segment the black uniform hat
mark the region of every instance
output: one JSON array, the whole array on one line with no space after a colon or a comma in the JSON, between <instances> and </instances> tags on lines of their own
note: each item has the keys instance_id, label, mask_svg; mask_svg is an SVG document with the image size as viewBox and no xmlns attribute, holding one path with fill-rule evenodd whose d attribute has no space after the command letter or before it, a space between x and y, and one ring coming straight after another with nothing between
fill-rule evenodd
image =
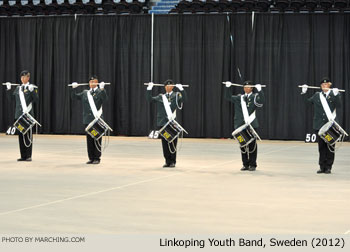
<instances>
[{"instance_id":1,"label":"black uniform hat","mask_svg":"<svg viewBox=\"0 0 350 252\"><path fill-rule=\"evenodd\" d=\"M244 86L249 85L253 85L253 84L251 80L248 80L244 82L243 85Z\"/></svg>"},{"instance_id":2,"label":"black uniform hat","mask_svg":"<svg viewBox=\"0 0 350 252\"><path fill-rule=\"evenodd\" d=\"M164 83L165 87L167 85L174 85L174 84L173 80L169 79L165 81Z\"/></svg>"},{"instance_id":3,"label":"black uniform hat","mask_svg":"<svg viewBox=\"0 0 350 252\"><path fill-rule=\"evenodd\" d=\"M22 76L26 76L29 75L30 77L30 72L27 70L23 70L20 74L21 78Z\"/></svg>"},{"instance_id":4,"label":"black uniform hat","mask_svg":"<svg viewBox=\"0 0 350 252\"><path fill-rule=\"evenodd\" d=\"M97 75L91 75L89 79L89 81L92 80L97 80L98 79Z\"/></svg>"},{"instance_id":5,"label":"black uniform hat","mask_svg":"<svg viewBox=\"0 0 350 252\"><path fill-rule=\"evenodd\" d=\"M323 77L320 82L320 84L327 83L329 83L327 82L331 83L330 79L327 77Z\"/></svg>"}]
</instances>

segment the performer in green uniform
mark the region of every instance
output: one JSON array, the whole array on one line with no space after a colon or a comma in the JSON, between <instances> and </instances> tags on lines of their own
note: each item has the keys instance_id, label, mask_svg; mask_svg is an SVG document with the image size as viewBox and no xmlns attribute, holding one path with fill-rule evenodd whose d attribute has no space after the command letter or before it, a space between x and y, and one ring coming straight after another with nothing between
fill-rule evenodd
<instances>
[{"instance_id":1,"label":"performer in green uniform","mask_svg":"<svg viewBox=\"0 0 350 252\"><path fill-rule=\"evenodd\" d=\"M227 83L225 90L225 99L233 103L234 103L234 128L236 129L245 124L249 124L256 130L259 126L257 118L255 118L255 114L256 109L262 107L265 101L265 97L260 84L256 84L255 87L258 92L253 94L253 87L246 87L249 86L253 86L252 81L247 80L243 84L244 94L233 95L230 89L231 85ZM251 171L255 171L257 166L257 145L256 139L249 144L249 148L241 148L241 154L243 165L241 169L243 171L247 170ZM242 97L245 102L249 118L254 113L254 119L250 123L245 121L250 119L244 117L244 112L242 106Z\"/></svg>"},{"instance_id":2,"label":"performer in green uniform","mask_svg":"<svg viewBox=\"0 0 350 252\"><path fill-rule=\"evenodd\" d=\"M33 104L39 100L38 91L33 85L29 83L30 77L30 72L26 70L23 70L20 75L22 84L16 88L12 94L12 96L15 100L15 120L21 117L24 113L28 113L32 116L34 116ZM17 161L32 161L32 153L33 141L32 130L31 130L25 134L19 134L19 144L21 156ZM8 93L11 89L11 83L6 82ZM25 99L21 99L21 95L23 98Z\"/></svg>"},{"instance_id":3,"label":"performer in green uniform","mask_svg":"<svg viewBox=\"0 0 350 252\"><path fill-rule=\"evenodd\" d=\"M334 117L334 120L337 121L336 112L336 108L339 108L341 105L341 96L337 88L330 89L332 84L328 77L324 77L320 83L322 91L321 92L317 92L309 98L306 97L306 93L308 89L308 85L303 85L302 92L303 99L314 106L314 111L313 128L317 134L319 155L319 164L320 168L316 173L324 173L328 174L332 172L331 171L335 156L334 149L332 146L327 146L327 143L318 136L318 133L322 126L328 122L329 120L324 107L321 101L321 94L326 100L330 110Z\"/></svg>"},{"instance_id":4,"label":"performer in green uniform","mask_svg":"<svg viewBox=\"0 0 350 252\"><path fill-rule=\"evenodd\" d=\"M176 111L177 105L187 100L187 95L181 84L176 84L176 86L172 80L168 80L164 82L166 94L164 94L168 103L169 103L172 114ZM150 102L155 102L157 105L157 127L161 128L169 121L163 101L163 93L156 96L152 97L152 93L153 83L149 83L146 94L146 99ZM169 167L175 167L176 163L176 153L177 139L174 140L173 145L169 145L165 139L161 137L162 141L163 154L165 159L165 163L163 166L164 168ZM174 85L181 92L173 92Z\"/></svg>"},{"instance_id":5,"label":"performer in green uniform","mask_svg":"<svg viewBox=\"0 0 350 252\"><path fill-rule=\"evenodd\" d=\"M98 83L98 78L94 75L90 77L89 82L90 90L85 90L79 93L76 92L76 88L80 85L76 82L72 83L73 91L71 94L72 99L76 99L81 100L83 107L83 124L86 126L95 119L90 102L89 104L88 94L92 94L91 95L95 104L96 108L100 114L99 116L102 116L102 105L108 98L106 92L104 88L105 84L104 82ZM89 160L86 164L99 164L101 156L101 149L95 145L101 146L102 138L96 140L86 133L87 141L87 148Z\"/></svg>"}]
</instances>

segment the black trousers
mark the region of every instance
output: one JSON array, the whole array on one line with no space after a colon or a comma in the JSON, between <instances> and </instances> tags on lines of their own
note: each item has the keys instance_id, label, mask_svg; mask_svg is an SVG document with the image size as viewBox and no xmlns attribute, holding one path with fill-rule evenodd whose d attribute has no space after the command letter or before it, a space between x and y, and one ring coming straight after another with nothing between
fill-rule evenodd
<instances>
[{"instance_id":1,"label":"black trousers","mask_svg":"<svg viewBox=\"0 0 350 252\"><path fill-rule=\"evenodd\" d=\"M248 148L244 147L245 148L241 148L241 152L243 165L245 167L250 167L248 166L255 167L257 166L256 159L257 161L257 149L256 138L255 140L251 142L248 146L249 146L249 154L248 152Z\"/></svg>"},{"instance_id":2,"label":"black trousers","mask_svg":"<svg viewBox=\"0 0 350 252\"><path fill-rule=\"evenodd\" d=\"M331 170L333 165L335 156L334 149L335 148L329 147L328 147L327 143L322 139L319 136L317 131L318 144L319 156L319 162L320 168L322 171L329 170L327 169Z\"/></svg>"},{"instance_id":3,"label":"black trousers","mask_svg":"<svg viewBox=\"0 0 350 252\"><path fill-rule=\"evenodd\" d=\"M162 136L161 139L162 141L163 155L165 159L166 164L170 165L171 163L176 164L176 153L177 141L177 137L172 143L168 144L168 143ZM169 149L170 147L171 151ZM173 152L175 153L172 153Z\"/></svg>"},{"instance_id":4,"label":"black trousers","mask_svg":"<svg viewBox=\"0 0 350 252\"><path fill-rule=\"evenodd\" d=\"M32 157L32 145L33 138L32 134L26 133L28 134L22 135L24 134L19 133L18 137L19 141L19 144L21 156L22 159L27 159ZM27 146L30 144L30 145L28 148Z\"/></svg>"},{"instance_id":5,"label":"black trousers","mask_svg":"<svg viewBox=\"0 0 350 252\"><path fill-rule=\"evenodd\" d=\"M101 146L102 140L102 136L98 141L99 144L96 143L95 145L95 141L88 133L87 136L87 148L89 160L93 161L96 160L100 160L101 154L100 150L95 146L97 145Z\"/></svg>"}]
</instances>

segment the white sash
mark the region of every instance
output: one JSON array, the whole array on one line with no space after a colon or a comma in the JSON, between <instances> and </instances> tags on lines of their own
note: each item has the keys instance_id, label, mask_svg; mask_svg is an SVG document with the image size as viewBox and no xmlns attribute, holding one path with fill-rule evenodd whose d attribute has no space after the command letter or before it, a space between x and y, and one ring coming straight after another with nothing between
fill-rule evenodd
<instances>
[{"instance_id":1,"label":"white sash","mask_svg":"<svg viewBox=\"0 0 350 252\"><path fill-rule=\"evenodd\" d=\"M328 103L326 99L322 93L321 91L319 94L322 106L326 114L329 121L334 121L336 117L336 108L333 112L333 114L331 111Z\"/></svg>"},{"instance_id":2,"label":"white sash","mask_svg":"<svg viewBox=\"0 0 350 252\"><path fill-rule=\"evenodd\" d=\"M19 88L19 95L22 108L23 113L27 113L31 111L32 109L32 103L28 104L30 105L28 107L25 100L24 94L22 90L23 89L21 88L25 86L21 86Z\"/></svg>"},{"instance_id":3,"label":"white sash","mask_svg":"<svg viewBox=\"0 0 350 252\"><path fill-rule=\"evenodd\" d=\"M100 118L102 114L102 105L101 107L99 111L98 112L95 104L95 103L91 94L90 91L87 91L87 95L90 107L92 111L95 118Z\"/></svg>"},{"instance_id":4,"label":"white sash","mask_svg":"<svg viewBox=\"0 0 350 252\"><path fill-rule=\"evenodd\" d=\"M241 95L241 103L242 111L245 123L248 124L249 124L253 121L254 121L256 117L255 112L255 110L249 117L249 115L246 103L244 100L244 95Z\"/></svg>"},{"instance_id":5,"label":"white sash","mask_svg":"<svg viewBox=\"0 0 350 252\"><path fill-rule=\"evenodd\" d=\"M162 94L162 98L163 104L169 121L170 120L174 120L176 117L176 109L173 114L170 107L170 104L167 98L166 99L166 95Z\"/></svg>"}]
</instances>

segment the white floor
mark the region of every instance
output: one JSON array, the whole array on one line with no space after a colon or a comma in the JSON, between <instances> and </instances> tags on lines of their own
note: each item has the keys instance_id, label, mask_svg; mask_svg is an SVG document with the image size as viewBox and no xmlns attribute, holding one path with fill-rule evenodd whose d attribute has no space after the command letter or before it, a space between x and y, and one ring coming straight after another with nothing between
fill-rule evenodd
<instances>
[{"instance_id":1,"label":"white floor","mask_svg":"<svg viewBox=\"0 0 350 252\"><path fill-rule=\"evenodd\" d=\"M227 233L264 234L343 234L350 231L350 143L344 143L337 153L332 175L316 174L318 158L317 145L290 141L264 141L258 144L258 168L256 172L241 172L240 153L237 144L234 140L204 139L184 139L177 160L177 167L173 169L164 169L160 140L151 140L144 137L135 138L119 137L112 137L109 146L102 155L102 162L98 165L86 165L87 158L85 136L51 136L43 135L35 136L32 162L16 162L19 152L17 137L2 135L0 137L0 150L2 157L0 164L0 233L66 233L121 234L200 233L223 234Z\"/></svg>"}]
</instances>

